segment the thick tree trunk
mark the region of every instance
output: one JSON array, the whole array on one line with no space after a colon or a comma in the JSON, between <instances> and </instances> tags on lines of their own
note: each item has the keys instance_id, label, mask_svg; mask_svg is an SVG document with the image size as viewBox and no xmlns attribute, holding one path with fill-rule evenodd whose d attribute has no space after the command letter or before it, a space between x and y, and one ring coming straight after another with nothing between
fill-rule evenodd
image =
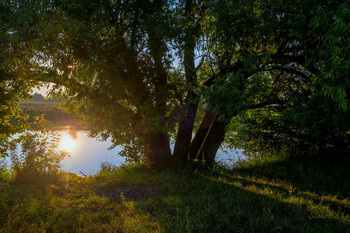
<instances>
[{"instance_id":1,"label":"thick tree trunk","mask_svg":"<svg viewBox=\"0 0 350 233\"><path fill-rule=\"evenodd\" d=\"M146 148L145 154L146 152L147 159L151 166L155 168L162 168L167 166L170 160L170 156L171 152L169 142L168 136L165 134L148 134L145 139Z\"/></svg>"},{"instance_id":2,"label":"thick tree trunk","mask_svg":"<svg viewBox=\"0 0 350 233\"><path fill-rule=\"evenodd\" d=\"M200 126L191 144L190 151L190 158L194 159L198 158L200 161L205 160L207 164L214 164L216 154L225 137L225 127L229 124L229 120L219 121L217 115L210 108L206 113Z\"/></svg>"},{"instance_id":3,"label":"thick tree trunk","mask_svg":"<svg viewBox=\"0 0 350 233\"><path fill-rule=\"evenodd\" d=\"M225 129L229 122L230 121L224 121L222 122L218 121L217 117L216 116L208 134L204 142L201 152L207 164L213 164L215 160L215 157L220 146L224 140L225 136Z\"/></svg>"},{"instance_id":4,"label":"thick tree trunk","mask_svg":"<svg viewBox=\"0 0 350 233\"><path fill-rule=\"evenodd\" d=\"M198 105L196 104L189 104L187 111L184 115L183 119L182 120L179 124L174 150L174 156L178 158L184 163L188 160L188 157L190 145L192 137L192 134L193 126L197 110Z\"/></svg>"},{"instance_id":5,"label":"thick tree trunk","mask_svg":"<svg viewBox=\"0 0 350 233\"><path fill-rule=\"evenodd\" d=\"M200 150L212 124L215 117L215 113L211 110L213 109L208 109L203 119L199 128L196 133L196 134L191 143L189 152L191 160L192 159L196 159L197 157L200 161L202 158L199 154Z\"/></svg>"},{"instance_id":6,"label":"thick tree trunk","mask_svg":"<svg viewBox=\"0 0 350 233\"><path fill-rule=\"evenodd\" d=\"M178 131L175 144L174 151L174 157L179 159L182 165L186 164L188 159L190 144L191 143L193 126L197 110L198 104L189 103L197 97L193 90L189 90L187 94L186 101L188 104L181 120L178 127ZM187 21L190 23L186 27L184 53L184 63L186 82L189 86L196 85L196 73L194 59L195 61L195 39L197 36L197 30L195 26L195 15L193 11L194 5L192 0L187 0L185 3L185 12L187 16Z\"/></svg>"}]
</instances>

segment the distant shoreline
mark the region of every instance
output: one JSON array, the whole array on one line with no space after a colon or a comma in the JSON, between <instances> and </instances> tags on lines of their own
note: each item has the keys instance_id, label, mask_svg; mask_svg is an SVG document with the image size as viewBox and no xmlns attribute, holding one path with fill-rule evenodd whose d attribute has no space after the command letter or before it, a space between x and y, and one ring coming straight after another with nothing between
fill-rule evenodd
<instances>
[{"instance_id":1,"label":"distant shoreline","mask_svg":"<svg viewBox=\"0 0 350 233\"><path fill-rule=\"evenodd\" d=\"M61 130L69 128L73 128L79 130L85 128L78 123L76 118L59 107L62 102L38 101L19 101L19 105L24 113L29 115L29 121L34 123L34 117L44 115L44 118L49 121L52 125L50 128L54 130Z\"/></svg>"}]
</instances>

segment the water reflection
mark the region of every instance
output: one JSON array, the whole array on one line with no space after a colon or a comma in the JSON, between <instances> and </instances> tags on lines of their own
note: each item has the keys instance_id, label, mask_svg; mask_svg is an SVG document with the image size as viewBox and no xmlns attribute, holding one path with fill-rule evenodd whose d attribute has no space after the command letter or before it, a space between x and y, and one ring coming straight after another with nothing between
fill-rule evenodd
<instances>
[{"instance_id":1,"label":"water reflection","mask_svg":"<svg viewBox=\"0 0 350 233\"><path fill-rule=\"evenodd\" d=\"M83 173L88 175L96 173L100 168L101 163L108 162L114 165L119 166L125 163L125 158L119 156L119 152L123 149L120 145L112 150L107 150L112 144L110 140L104 141L99 141L94 138L89 138L86 132L68 129L64 131L59 131L60 135L62 139L61 143L63 149L70 153L70 157L66 157L61 163L63 170L78 174ZM225 150L227 151L220 150L216 157L216 161L223 166L231 169L237 161L245 158L241 150Z\"/></svg>"},{"instance_id":2,"label":"water reflection","mask_svg":"<svg viewBox=\"0 0 350 233\"><path fill-rule=\"evenodd\" d=\"M99 141L94 138L89 138L86 132L82 131L72 131L75 133L72 135L71 131L59 131L60 135L62 139L62 145L63 141L66 137L69 137L67 145L70 145L70 140L74 142L74 148L69 151L67 150L70 154L70 157L66 157L61 163L62 167L61 170L72 172L78 174L81 172L88 175L96 173L100 168L100 164L104 162L108 162L112 164L117 166L121 165L125 163L125 159L117 154L122 150L122 147L117 147L112 150L107 150L112 144L110 140L104 141Z\"/></svg>"},{"instance_id":3,"label":"water reflection","mask_svg":"<svg viewBox=\"0 0 350 233\"><path fill-rule=\"evenodd\" d=\"M70 153L73 152L73 151L77 144L77 140L75 140L71 137L72 136L68 134L62 138L60 142L60 148L65 151Z\"/></svg>"}]
</instances>

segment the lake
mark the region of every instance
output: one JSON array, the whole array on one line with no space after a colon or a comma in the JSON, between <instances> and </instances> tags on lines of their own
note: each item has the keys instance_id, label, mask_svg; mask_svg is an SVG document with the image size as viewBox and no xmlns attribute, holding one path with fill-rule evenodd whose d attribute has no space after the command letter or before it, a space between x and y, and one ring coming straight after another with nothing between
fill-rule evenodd
<instances>
[{"instance_id":1,"label":"lake","mask_svg":"<svg viewBox=\"0 0 350 233\"><path fill-rule=\"evenodd\" d=\"M95 138L88 137L87 133L83 131L77 131L76 133L75 144L73 148L67 151L70 153L70 157L66 157L61 163L63 170L71 172L78 174L81 172L87 175L95 174L100 168L101 163L108 162L114 165L119 166L125 163L125 159L117 154L122 150L121 145L111 150L107 150L112 144L110 140L104 141L100 141ZM60 131L61 136L62 140L66 139L69 134L67 131ZM62 142L61 145L62 148Z\"/></svg>"},{"instance_id":2,"label":"lake","mask_svg":"<svg viewBox=\"0 0 350 233\"><path fill-rule=\"evenodd\" d=\"M125 163L125 158L118 154L122 150L122 146L118 146L111 150L107 149L112 145L111 140L101 141L95 138L89 138L86 131L74 131L72 134L69 129L67 130L62 130L54 131L61 137L60 148L70 153L70 157L66 157L61 163L61 170L62 170L78 174L84 173L82 174L91 175L97 173L100 169L100 165L105 162L111 163L112 165L119 166ZM216 159L221 165L231 168L239 159L244 159L244 155L242 154L242 150L225 150L219 149Z\"/></svg>"}]
</instances>

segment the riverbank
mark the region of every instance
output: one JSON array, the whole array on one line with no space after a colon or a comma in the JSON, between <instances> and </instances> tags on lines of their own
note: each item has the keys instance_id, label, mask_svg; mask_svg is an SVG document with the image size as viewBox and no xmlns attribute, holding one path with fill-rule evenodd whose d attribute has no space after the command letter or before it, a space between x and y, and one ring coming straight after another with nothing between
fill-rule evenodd
<instances>
[{"instance_id":1,"label":"riverbank","mask_svg":"<svg viewBox=\"0 0 350 233\"><path fill-rule=\"evenodd\" d=\"M32 122L36 116L44 115L44 118L51 123L51 129L58 130L66 128L68 126L77 130L82 129L81 125L77 124L77 122L72 115L67 113L60 108L61 102L37 101L19 101L19 105L24 113L29 115L29 121Z\"/></svg>"},{"instance_id":2,"label":"riverbank","mask_svg":"<svg viewBox=\"0 0 350 233\"><path fill-rule=\"evenodd\" d=\"M275 158L243 162L230 172L221 168L206 169L196 163L184 170L173 169L157 171L150 170L139 165L132 165L115 168L106 163L98 174L85 178L70 173L62 173L55 177L44 179L35 184L3 183L0 188L1 197L0 224L0 232L167 232L350 232L350 196L348 190L350 176L344 164L335 164L326 169L316 164L309 164L305 161L290 161Z\"/></svg>"}]
</instances>

